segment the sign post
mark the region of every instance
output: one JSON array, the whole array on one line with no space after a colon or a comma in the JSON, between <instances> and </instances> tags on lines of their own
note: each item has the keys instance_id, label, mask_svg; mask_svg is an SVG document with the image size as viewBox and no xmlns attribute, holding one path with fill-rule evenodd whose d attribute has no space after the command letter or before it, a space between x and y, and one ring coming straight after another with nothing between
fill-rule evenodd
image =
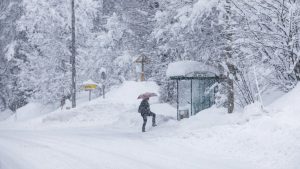
<instances>
[{"instance_id":1,"label":"sign post","mask_svg":"<svg viewBox=\"0 0 300 169\"><path fill-rule=\"evenodd\" d=\"M98 84L92 81L93 80L89 80L85 82L83 82L83 87L85 91L89 91L89 101L91 101L91 91L96 89L98 85Z\"/></svg>"},{"instance_id":2,"label":"sign post","mask_svg":"<svg viewBox=\"0 0 300 169\"><path fill-rule=\"evenodd\" d=\"M140 81L145 81L145 75L144 70L145 72L144 68L145 70L145 64L150 62L150 60L144 55L142 55L136 59L135 62L136 63L140 63L141 65L141 70L142 68L141 73Z\"/></svg>"}]
</instances>

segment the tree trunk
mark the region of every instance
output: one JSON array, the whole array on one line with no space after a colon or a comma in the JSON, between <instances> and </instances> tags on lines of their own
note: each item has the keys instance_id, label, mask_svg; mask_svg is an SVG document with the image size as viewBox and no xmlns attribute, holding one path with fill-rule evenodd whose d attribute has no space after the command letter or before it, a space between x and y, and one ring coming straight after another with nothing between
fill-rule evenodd
<instances>
[{"instance_id":1,"label":"tree trunk","mask_svg":"<svg viewBox=\"0 0 300 169\"><path fill-rule=\"evenodd\" d=\"M299 60L296 65L294 69L294 72L296 76L298 82L299 80L300 82L300 60Z\"/></svg>"},{"instance_id":2,"label":"tree trunk","mask_svg":"<svg viewBox=\"0 0 300 169\"><path fill-rule=\"evenodd\" d=\"M234 85L233 78L233 74L232 72L234 71L229 71L227 75L227 88L228 96L227 94L228 103L227 107L228 109L228 113L232 113L234 109ZM227 63L227 66L229 70L233 70L234 68L235 67L231 64Z\"/></svg>"},{"instance_id":3,"label":"tree trunk","mask_svg":"<svg viewBox=\"0 0 300 169\"><path fill-rule=\"evenodd\" d=\"M0 96L0 100L2 100L2 102L4 110L7 108L7 103L5 97ZM0 101L0 105L1 107L1 103ZM1 108L0 110L1 112Z\"/></svg>"},{"instance_id":4,"label":"tree trunk","mask_svg":"<svg viewBox=\"0 0 300 169\"><path fill-rule=\"evenodd\" d=\"M228 96L227 94L228 103L227 107L228 109L228 113L232 113L234 109L234 88L233 77L235 74L235 69L234 65L230 63L233 54L232 43L233 39L232 34L231 17L231 4L230 0L226 0L225 7L225 12L226 10L225 17L225 36L226 42L225 53L226 65L228 69L227 76L227 88Z\"/></svg>"}]
</instances>

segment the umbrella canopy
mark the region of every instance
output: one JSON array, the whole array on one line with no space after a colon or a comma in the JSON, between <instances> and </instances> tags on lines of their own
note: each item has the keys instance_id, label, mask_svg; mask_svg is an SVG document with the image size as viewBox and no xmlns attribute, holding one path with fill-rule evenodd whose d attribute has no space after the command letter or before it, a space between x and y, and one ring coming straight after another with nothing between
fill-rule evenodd
<instances>
[{"instance_id":1,"label":"umbrella canopy","mask_svg":"<svg viewBox=\"0 0 300 169\"><path fill-rule=\"evenodd\" d=\"M138 97L138 99L144 99L156 96L158 95L155 93L145 92L147 93L140 94Z\"/></svg>"}]
</instances>

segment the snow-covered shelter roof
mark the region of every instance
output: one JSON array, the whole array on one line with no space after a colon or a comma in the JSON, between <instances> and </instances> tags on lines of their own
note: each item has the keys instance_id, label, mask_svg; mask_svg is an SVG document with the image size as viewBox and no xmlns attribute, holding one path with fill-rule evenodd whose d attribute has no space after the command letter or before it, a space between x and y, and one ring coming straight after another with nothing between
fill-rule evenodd
<instances>
[{"instance_id":1,"label":"snow-covered shelter roof","mask_svg":"<svg viewBox=\"0 0 300 169\"><path fill-rule=\"evenodd\" d=\"M179 61L177 62L169 63L168 68L166 73L168 77L176 77L189 76L193 76L196 74L206 75L204 76L207 77L214 77L220 75L220 73L218 69L216 67L205 64L200 62L194 61Z\"/></svg>"}]
</instances>

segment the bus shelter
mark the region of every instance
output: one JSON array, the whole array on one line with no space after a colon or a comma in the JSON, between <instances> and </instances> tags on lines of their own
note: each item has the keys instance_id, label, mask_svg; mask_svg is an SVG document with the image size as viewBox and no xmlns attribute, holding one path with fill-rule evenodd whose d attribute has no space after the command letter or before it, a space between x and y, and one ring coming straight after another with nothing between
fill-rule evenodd
<instances>
[{"instance_id":1,"label":"bus shelter","mask_svg":"<svg viewBox=\"0 0 300 169\"><path fill-rule=\"evenodd\" d=\"M221 80L219 77L220 74L217 68L212 66L207 65L200 62L192 61L178 61L180 62L169 63L167 71L167 76L172 80L176 81L176 87L177 95L176 99L177 105L177 119L179 120L183 118L187 118L196 114L201 111L210 107L215 104L215 94L217 91L217 83Z\"/></svg>"}]
</instances>

